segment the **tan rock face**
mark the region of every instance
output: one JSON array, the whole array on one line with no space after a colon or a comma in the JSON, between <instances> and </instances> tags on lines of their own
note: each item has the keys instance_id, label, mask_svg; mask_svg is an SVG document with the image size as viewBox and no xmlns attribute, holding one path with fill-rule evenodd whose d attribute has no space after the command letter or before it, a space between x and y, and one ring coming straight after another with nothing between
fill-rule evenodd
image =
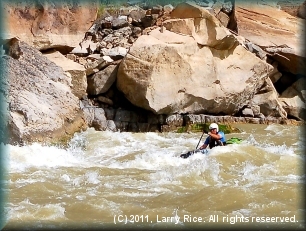
<instances>
[{"instance_id":1,"label":"tan rock face","mask_svg":"<svg viewBox=\"0 0 306 231\"><path fill-rule=\"evenodd\" d=\"M117 86L133 104L151 111L158 114L188 113L218 113L233 114L252 98L272 70L271 66L262 61L239 45L233 47L229 50L219 50L205 46L201 48L193 37L175 34L167 30L163 30L163 34L157 29L152 31L150 35L146 35L142 36L134 43L126 57L120 64L117 77Z\"/></svg>"},{"instance_id":2,"label":"tan rock face","mask_svg":"<svg viewBox=\"0 0 306 231\"><path fill-rule=\"evenodd\" d=\"M267 78L264 84L257 94L253 97L252 102L254 105L258 105L260 107L260 111L264 116L269 117L267 116L287 118L287 113L282 106L282 105L278 98L278 94L273 85L272 81L268 78Z\"/></svg>"},{"instance_id":3,"label":"tan rock face","mask_svg":"<svg viewBox=\"0 0 306 231\"><path fill-rule=\"evenodd\" d=\"M53 62L58 66L62 68L71 78L71 85L72 93L78 97L80 99L84 96L86 95L87 85L86 71L84 67L81 65L67 58L59 52L55 51L56 52L50 52L43 55L49 59L49 60Z\"/></svg>"},{"instance_id":4,"label":"tan rock face","mask_svg":"<svg viewBox=\"0 0 306 231\"><path fill-rule=\"evenodd\" d=\"M283 108L287 111L288 115L301 119L306 120L306 108L305 104L306 92L306 85L305 78L300 78L287 89L282 93L279 99L282 104Z\"/></svg>"},{"instance_id":5,"label":"tan rock face","mask_svg":"<svg viewBox=\"0 0 306 231\"><path fill-rule=\"evenodd\" d=\"M63 69L57 66L45 57L40 52L26 44L15 39L11 45L13 47L17 47L19 52L19 56L7 56L3 57L5 68L5 73L8 78L9 90L7 99L9 104L9 122L10 142L16 141L21 143L25 142L44 141L52 141L60 139L85 127L80 110L78 98L71 92L70 85L71 79L64 73Z\"/></svg>"},{"instance_id":6,"label":"tan rock face","mask_svg":"<svg viewBox=\"0 0 306 231\"><path fill-rule=\"evenodd\" d=\"M261 47L265 51L267 52L279 63L283 70L296 74L304 74L306 69L305 48L303 40L305 32L305 20L297 18L281 10L274 6L256 4L251 1L237 1L235 9L236 9L235 14L237 19L238 29L238 33L242 36Z\"/></svg>"},{"instance_id":7,"label":"tan rock face","mask_svg":"<svg viewBox=\"0 0 306 231\"><path fill-rule=\"evenodd\" d=\"M46 4L37 6L31 5L13 3L11 4L5 4L5 16L7 27L6 25L7 30L4 38L6 39L18 36L20 40L24 41L30 45L40 50L51 48L67 46L68 47L76 47L84 37L85 32L89 29L96 17L97 8L94 3L89 5L84 4L82 5L78 4L74 5L66 4Z\"/></svg>"},{"instance_id":8,"label":"tan rock face","mask_svg":"<svg viewBox=\"0 0 306 231\"><path fill-rule=\"evenodd\" d=\"M107 92L113 83L115 82L117 74L117 65L109 65L104 69L96 73L89 77L88 78L88 90L87 90L90 95L99 95L99 94Z\"/></svg>"},{"instance_id":9,"label":"tan rock face","mask_svg":"<svg viewBox=\"0 0 306 231\"><path fill-rule=\"evenodd\" d=\"M237 40L227 29L223 27L218 23L216 24L215 20L212 20L212 17L208 17L206 18L197 18L177 19L173 19L167 20L162 24L166 29L172 32L183 35L187 35L191 36L195 39L198 44L212 47L216 49L230 49L234 45ZM209 14L208 12L205 13Z\"/></svg>"},{"instance_id":10,"label":"tan rock face","mask_svg":"<svg viewBox=\"0 0 306 231\"><path fill-rule=\"evenodd\" d=\"M239 34L244 37L248 39L252 42L260 46L266 47L271 46L279 46L284 44L298 52L299 50L299 39L298 35L302 32L300 26L302 25L302 21L294 17L283 11L279 10L275 7L264 5L255 4L249 1L242 2L241 0L236 3L236 16L239 29ZM281 34L283 36L278 36Z\"/></svg>"}]
</instances>

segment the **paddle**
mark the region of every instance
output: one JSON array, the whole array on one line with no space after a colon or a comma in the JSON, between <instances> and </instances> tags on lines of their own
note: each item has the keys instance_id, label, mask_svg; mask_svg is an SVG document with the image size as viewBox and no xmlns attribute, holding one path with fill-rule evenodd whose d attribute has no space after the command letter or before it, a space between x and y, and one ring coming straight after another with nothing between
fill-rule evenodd
<instances>
[{"instance_id":1,"label":"paddle","mask_svg":"<svg viewBox=\"0 0 306 231\"><path fill-rule=\"evenodd\" d=\"M204 131L206 130L203 130L203 132L197 145L194 151L190 151L184 154L181 154L180 157L183 158L187 158L193 154L198 151L197 149L204 134L204 133L208 133Z\"/></svg>"},{"instance_id":2,"label":"paddle","mask_svg":"<svg viewBox=\"0 0 306 231\"><path fill-rule=\"evenodd\" d=\"M205 132L205 130L203 130L203 132L197 145L195 149L197 149L203 136Z\"/></svg>"}]
</instances>

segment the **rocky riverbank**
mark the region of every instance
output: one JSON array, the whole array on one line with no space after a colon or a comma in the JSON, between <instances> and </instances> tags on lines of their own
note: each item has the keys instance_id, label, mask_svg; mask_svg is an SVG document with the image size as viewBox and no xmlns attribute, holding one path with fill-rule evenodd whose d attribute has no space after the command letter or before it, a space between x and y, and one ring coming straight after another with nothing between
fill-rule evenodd
<instances>
[{"instance_id":1,"label":"rocky riverbank","mask_svg":"<svg viewBox=\"0 0 306 231\"><path fill-rule=\"evenodd\" d=\"M305 52L301 42L305 20L302 13L291 15L281 9L281 5L262 2L253 4L222 0L213 2L203 1L149 6L143 1L128 5L82 5L78 3L60 5L48 3L38 5L6 4L5 9L8 29L6 34L2 34L1 41L4 50L2 60L6 67L7 84L8 125L11 143L16 142L21 143L37 141L44 142L54 142L68 138L78 131L91 127L100 130L143 132L154 131L187 131L192 124L201 124L215 122L224 124L245 123L266 124L277 123L295 125L303 123L305 119ZM297 12L302 12L302 3L296 6Z\"/></svg>"}]
</instances>

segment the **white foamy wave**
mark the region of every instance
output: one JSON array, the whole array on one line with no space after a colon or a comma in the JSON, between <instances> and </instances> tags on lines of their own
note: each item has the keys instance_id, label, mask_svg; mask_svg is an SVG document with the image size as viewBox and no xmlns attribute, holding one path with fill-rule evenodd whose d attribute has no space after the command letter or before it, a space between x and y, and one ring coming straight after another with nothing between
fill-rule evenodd
<instances>
[{"instance_id":1,"label":"white foamy wave","mask_svg":"<svg viewBox=\"0 0 306 231\"><path fill-rule=\"evenodd\" d=\"M6 217L7 215L8 220L15 219L13 220L26 221L34 221L41 220L50 221L54 220L58 221L59 220L68 220L65 216L65 209L62 205L58 204L47 204L43 206L36 204L31 203L28 199L23 200L18 206L14 206L12 203L7 209L6 213L7 211Z\"/></svg>"},{"instance_id":2,"label":"white foamy wave","mask_svg":"<svg viewBox=\"0 0 306 231\"><path fill-rule=\"evenodd\" d=\"M272 125L268 125L267 128L264 129L264 130L273 132L275 135L279 135L288 134L288 133L290 129L290 127L278 124L270 124Z\"/></svg>"},{"instance_id":3,"label":"white foamy wave","mask_svg":"<svg viewBox=\"0 0 306 231\"><path fill-rule=\"evenodd\" d=\"M100 183L99 176L98 172L87 172L85 175L87 179L86 182L92 184L98 184Z\"/></svg>"},{"instance_id":4,"label":"white foamy wave","mask_svg":"<svg viewBox=\"0 0 306 231\"><path fill-rule=\"evenodd\" d=\"M82 159L74 156L74 154L64 149L53 146L43 146L42 144L34 143L27 146L19 147L21 146L11 146L10 144L9 151L10 149L8 158L9 160L9 171L25 171L26 168L35 167L51 167L68 166L74 166L82 163Z\"/></svg>"},{"instance_id":5,"label":"white foamy wave","mask_svg":"<svg viewBox=\"0 0 306 231\"><path fill-rule=\"evenodd\" d=\"M293 148L291 147L287 147L285 144L281 145L277 145L263 144L263 145L259 147L261 148L268 152L269 153L271 153L281 155L289 155L293 156L293 155L295 156L296 155Z\"/></svg>"},{"instance_id":6,"label":"white foamy wave","mask_svg":"<svg viewBox=\"0 0 306 231\"><path fill-rule=\"evenodd\" d=\"M259 144L255 138L251 133L248 138L246 140L247 143L253 145L259 145Z\"/></svg>"}]
</instances>

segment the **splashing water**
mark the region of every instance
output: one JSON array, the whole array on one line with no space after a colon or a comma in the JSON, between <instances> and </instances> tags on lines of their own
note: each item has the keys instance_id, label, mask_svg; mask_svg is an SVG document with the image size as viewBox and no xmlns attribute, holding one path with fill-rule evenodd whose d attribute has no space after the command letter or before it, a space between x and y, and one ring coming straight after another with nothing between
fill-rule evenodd
<instances>
[{"instance_id":1,"label":"splashing water","mask_svg":"<svg viewBox=\"0 0 306 231\"><path fill-rule=\"evenodd\" d=\"M226 135L243 138L243 143L210 149L208 155L197 153L186 159L179 158L180 154L194 149L201 134L154 133L100 132L90 129L74 136L66 149L54 146L45 146L36 143L23 147L7 145L8 151L5 157L7 164L7 190L9 197L5 210L9 227L68 227L73 224L83 227L95 226L104 227L108 225L112 227L160 227L170 228L207 227L215 225L229 225L226 218L238 216L253 217L294 216L298 222L274 223L282 227L302 225L304 221L300 206L302 198L300 191L305 181L305 176L301 170L305 160L301 154L304 146L303 137L288 135L296 132L296 127L276 125L263 126L259 125L240 125L244 133ZM128 223L113 224L115 217L120 215L128 216ZM193 217L200 217L207 222L188 222ZM244 223L240 221L235 224L256 225L266 225L266 223ZM208 221L219 216L218 222ZM161 221L162 217L169 217L169 221ZM137 214L139 222L134 222Z\"/></svg>"}]
</instances>

